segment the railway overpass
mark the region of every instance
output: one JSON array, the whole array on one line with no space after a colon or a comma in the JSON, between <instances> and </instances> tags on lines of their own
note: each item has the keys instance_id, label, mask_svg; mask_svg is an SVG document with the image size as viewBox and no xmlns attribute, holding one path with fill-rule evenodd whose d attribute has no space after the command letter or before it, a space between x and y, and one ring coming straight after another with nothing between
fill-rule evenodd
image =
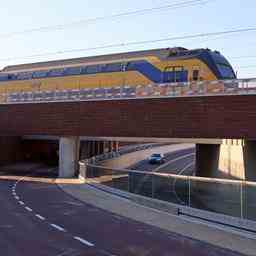
<instances>
[{"instance_id":1,"label":"railway overpass","mask_svg":"<svg viewBox=\"0 0 256 256\"><path fill-rule=\"evenodd\" d=\"M3 100L0 106L0 135L6 138L0 140L2 151L5 155L13 156L13 152L18 148L19 139L24 136L56 136L60 143L60 175L65 177L74 175L81 136L91 141L97 140L101 141L140 140L174 142L194 142L197 146L197 175L211 177L212 170L220 165L232 175L245 179L256 180L256 172L254 171L256 146L256 105L255 80L234 80L232 81L213 81L212 84L221 85L219 90L199 92L199 89L192 91L187 90L187 95L182 91L177 95L176 91L172 89L173 94L169 96L170 91L166 90L156 96L151 86L139 89L137 96L122 94L121 87L118 95L113 93L112 99L101 94L100 99L95 92L94 98L85 99L81 98L82 92L78 92L77 97L65 98L59 98L58 93L53 93L53 98L43 98L43 92L31 92L31 100L22 100L11 95L2 95ZM207 88L209 81L206 85L198 83L197 88ZM195 84L189 84L188 88L195 88ZM74 96L73 92L65 92ZM103 148L98 143L96 147ZM155 91L159 93L159 88Z\"/></svg>"}]
</instances>

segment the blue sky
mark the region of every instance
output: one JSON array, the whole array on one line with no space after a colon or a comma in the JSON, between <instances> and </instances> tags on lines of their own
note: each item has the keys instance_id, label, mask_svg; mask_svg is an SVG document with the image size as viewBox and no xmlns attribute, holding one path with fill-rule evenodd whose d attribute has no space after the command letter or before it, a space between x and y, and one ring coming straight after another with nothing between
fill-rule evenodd
<instances>
[{"instance_id":1,"label":"blue sky","mask_svg":"<svg viewBox=\"0 0 256 256\"><path fill-rule=\"evenodd\" d=\"M124 12L183 2L187 0L142 0L138 1L132 0L128 1L112 0L105 1L95 0L77 0L73 1L67 0L26 0L20 1L14 0L2 1L0 11L0 68L13 64L95 55L117 52L165 47L182 46L188 48L195 48L206 47L221 51L230 61L240 77L256 77L256 32L250 32L241 34L221 36L164 42L141 45L80 52L32 58L16 59L5 61L3 59L72 49L92 47L111 44L154 39L234 29L252 27L256 26L255 14L256 8L256 0L213 0L203 5L191 6L179 9L154 12L142 15L132 16L109 20L73 27L58 31L38 32L8 37L1 37L1 35L23 30L45 26L69 23L91 18L110 15ZM236 58L241 56L251 56L247 58Z\"/></svg>"}]
</instances>

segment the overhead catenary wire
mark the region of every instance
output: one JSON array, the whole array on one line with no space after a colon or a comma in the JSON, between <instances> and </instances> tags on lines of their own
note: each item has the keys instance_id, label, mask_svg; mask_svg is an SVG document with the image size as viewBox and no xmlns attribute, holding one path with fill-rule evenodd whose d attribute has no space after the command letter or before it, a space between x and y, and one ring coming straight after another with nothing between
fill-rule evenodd
<instances>
[{"instance_id":1,"label":"overhead catenary wire","mask_svg":"<svg viewBox=\"0 0 256 256\"><path fill-rule=\"evenodd\" d=\"M191 0L189 1L184 1L161 6L143 9L133 10L134 11L123 12L106 16L101 16L93 18L79 20L79 21L72 22L63 24L44 26L33 28L23 30L9 33L1 34L0 33L0 38L2 39L20 35L24 35L38 32L45 32L62 30L75 27L82 26L104 21L123 18L127 17L132 16L144 15L149 13L161 11L165 11L177 9L199 5L202 5L216 0Z\"/></svg>"},{"instance_id":2,"label":"overhead catenary wire","mask_svg":"<svg viewBox=\"0 0 256 256\"><path fill-rule=\"evenodd\" d=\"M6 58L0 59L1 62L8 61L18 60L21 59L34 58L52 56L73 53L91 51L122 47L135 46L150 44L154 43L165 42L182 40L199 38L210 37L218 35L237 34L249 32L256 32L256 27L252 27L248 28L244 28L228 30L215 32L202 33L172 37L168 37L157 39L138 41L134 41L122 43L110 44L100 46L84 48L72 49L66 50L62 50L37 54L22 56Z\"/></svg>"}]
</instances>

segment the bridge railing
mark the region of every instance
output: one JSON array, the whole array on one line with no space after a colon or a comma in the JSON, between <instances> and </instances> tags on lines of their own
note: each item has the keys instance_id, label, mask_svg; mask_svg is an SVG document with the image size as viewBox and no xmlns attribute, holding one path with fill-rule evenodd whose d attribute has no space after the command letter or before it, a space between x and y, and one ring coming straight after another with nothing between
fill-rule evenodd
<instances>
[{"instance_id":1,"label":"bridge railing","mask_svg":"<svg viewBox=\"0 0 256 256\"><path fill-rule=\"evenodd\" d=\"M144 98L154 98L177 97L209 96L220 95L239 95L256 94L256 78L251 78L249 79L221 80L213 81L187 82L140 85L132 86L134 85L124 85L116 87L81 88L66 90L68 89L61 89L59 85L56 85L54 90L44 89L43 83L40 87L40 81L37 85L37 88L32 91L22 91L22 87L19 91L13 92L11 88L5 91L0 93L0 103L4 104L27 103L69 101L84 101L107 100L121 99ZM78 88L80 83L78 82Z\"/></svg>"},{"instance_id":2,"label":"bridge railing","mask_svg":"<svg viewBox=\"0 0 256 256\"><path fill-rule=\"evenodd\" d=\"M198 215L198 212L192 213L197 209L225 215L245 220L256 221L256 207L255 203L256 189L256 182L250 182L242 180L234 180L198 177L192 176L178 175L167 173L151 172L144 171L115 169L97 165L90 163L85 163L86 167L85 179L89 182L93 182L100 183L109 187L128 192L180 205L180 213L190 215ZM253 224L256 232L256 223ZM229 219L224 217L225 221Z\"/></svg>"}]
</instances>

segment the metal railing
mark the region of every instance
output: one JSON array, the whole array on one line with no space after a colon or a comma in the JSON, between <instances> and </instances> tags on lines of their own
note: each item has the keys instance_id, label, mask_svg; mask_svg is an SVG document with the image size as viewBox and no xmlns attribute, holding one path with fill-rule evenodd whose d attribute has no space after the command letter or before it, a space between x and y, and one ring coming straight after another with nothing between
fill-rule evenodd
<instances>
[{"instance_id":1,"label":"metal railing","mask_svg":"<svg viewBox=\"0 0 256 256\"><path fill-rule=\"evenodd\" d=\"M100 182L104 185L121 190L153 198L173 203L180 205L216 213L223 214L244 219L256 221L256 206L255 202L256 192L256 182L252 182L236 180L220 179L178 175L163 173L116 169L96 165L91 163L83 163L86 167L85 178L88 180Z\"/></svg>"},{"instance_id":2,"label":"metal railing","mask_svg":"<svg viewBox=\"0 0 256 256\"><path fill-rule=\"evenodd\" d=\"M43 102L83 101L107 100L122 99L147 98L181 97L201 96L222 95L239 95L256 94L256 78L252 78L248 79L224 80L211 81L189 82L155 84L141 85L127 85L115 87L82 88L68 90L59 88L58 88L57 84L54 90L44 90L42 85L32 91L21 91L13 92L7 91L0 93L0 104L32 103Z\"/></svg>"}]
</instances>

